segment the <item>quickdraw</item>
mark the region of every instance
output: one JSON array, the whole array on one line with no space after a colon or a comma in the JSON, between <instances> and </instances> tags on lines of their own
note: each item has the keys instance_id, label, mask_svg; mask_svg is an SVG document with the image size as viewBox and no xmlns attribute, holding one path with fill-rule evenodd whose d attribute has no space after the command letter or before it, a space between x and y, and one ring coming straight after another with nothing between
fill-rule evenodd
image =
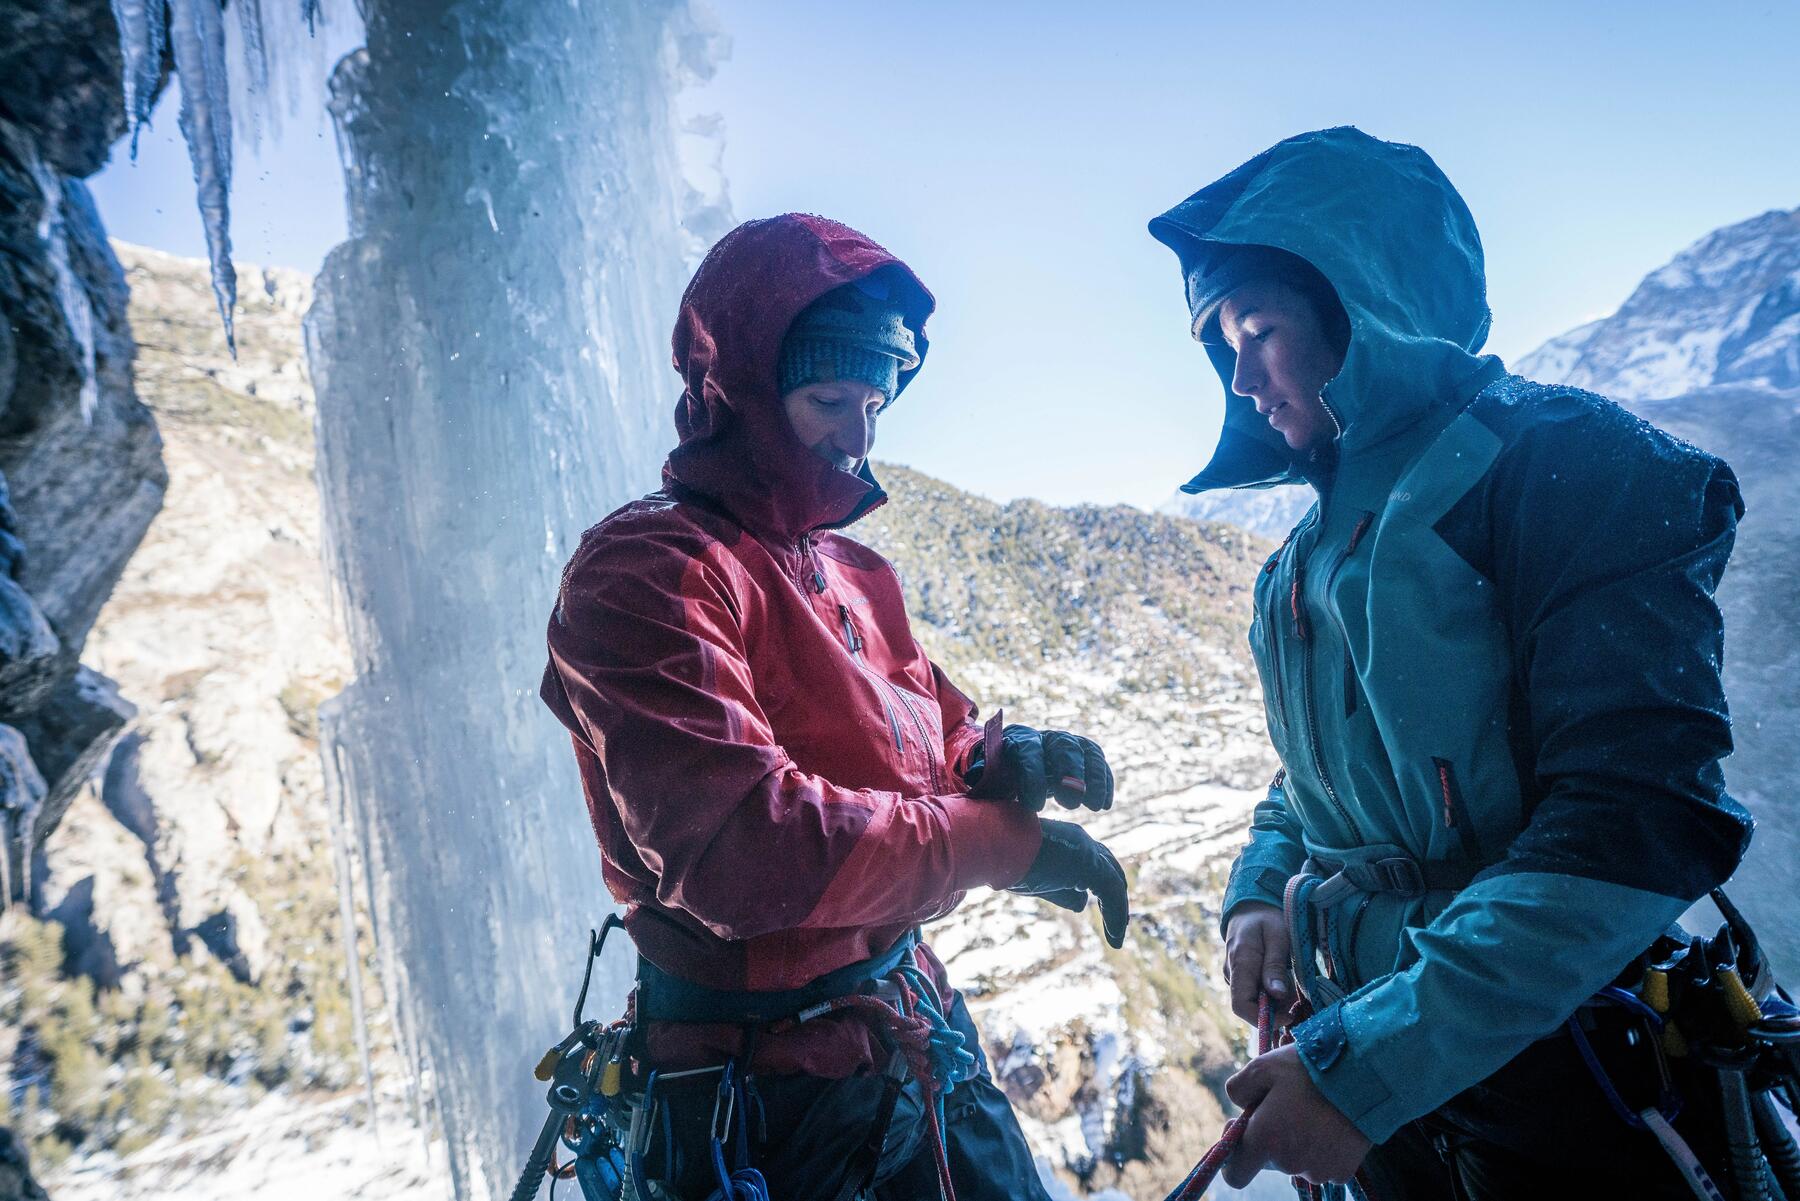
<instances>
[{"instance_id":1,"label":"quickdraw","mask_svg":"<svg viewBox=\"0 0 1800 1201\"><path fill-rule=\"evenodd\" d=\"M593 968L612 929L623 925L616 915L609 915L598 932L591 932L582 985L575 1006L571 1032L542 1058L533 1074L550 1085L547 1096L551 1112L534 1143L523 1172L510 1197L510 1201L532 1201L546 1175L554 1182L571 1174L567 1165L558 1166L554 1156L559 1140L576 1152L573 1171L589 1198L617 1198L626 1163L622 1149L604 1121L606 1097L618 1094L627 1024L619 1021L607 1025L583 1017Z\"/></svg>"}]
</instances>

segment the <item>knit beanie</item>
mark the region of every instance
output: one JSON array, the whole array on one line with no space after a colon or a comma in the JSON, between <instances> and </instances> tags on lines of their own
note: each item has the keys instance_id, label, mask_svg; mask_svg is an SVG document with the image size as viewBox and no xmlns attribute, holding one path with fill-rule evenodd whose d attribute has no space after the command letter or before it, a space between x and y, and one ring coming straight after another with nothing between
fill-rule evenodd
<instances>
[{"instance_id":1,"label":"knit beanie","mask_svg":"<svg viewBox=\"0 0 1800 1201\"><path fill-rule=\"evenodd\" d=\"M875 276L838 287L815 301L793 321L784 337L777 366L777 390L783 395L808 384L846 380L864 382L881 391L890 402L897 395L900 371L916 368L920 363L911 329L906 326L901 306L890 298L884 281Z\"/></svg>"},{"instance_id":2,"label":"knit beanie","mask_svg":"<svg viewBox=\"0 0 1800 1201\"><path fill-rule=\"evenodd\" d=\"M1319 272L1301 257L1270 246L1213 243L1189 257L1185 277L1194 338L1202 343L1223 344L1218 318L1220 309L1232 293L1253 280L1275 280L1291 286L1307 297L1318 311L1323 328L1340 350L1348 340L1348 323L1334 290Z\"/></svg>"}]
</instances>

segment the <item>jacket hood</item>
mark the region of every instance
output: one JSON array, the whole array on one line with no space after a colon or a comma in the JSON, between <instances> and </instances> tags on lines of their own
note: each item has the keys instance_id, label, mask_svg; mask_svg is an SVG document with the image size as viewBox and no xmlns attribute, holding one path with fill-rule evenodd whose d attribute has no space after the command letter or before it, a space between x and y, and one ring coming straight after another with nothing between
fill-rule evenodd
<instances>
[{"instance_id":1,"label":"jacket hood","mask_svg":"<svg viewBox=\"0 0 1800 1201\"><path fill-rule=\"evenodd\" d=\"M921 363L928 347L922 328L936 301L909 268L866 236L826 218L788 214L738 225L711 249L687 287L673 335L673 361L685 384L674 415L680 442L665 462L664 479L710 498L755 532L788 542L813 529L846 525L886 499L866 464L854 476L813 455L796 437L783 413L776 381L780 345L789 326L804 308L833 288L882 272L912 334ZM899 390L904 391L918 367L900 373Z\"/></svg>"},{"instance_id":2,"label":"jacket hood","mask_svg":"<svg viewBox=\"0 0 1800 1201\"><path fill-rule=\"evenodd\" d=\"M1349 319L1351 336L1343 368L1322 394L1340 425L1340 453L1373 446L1417 423L1435 407L1462 404L1504 371L1498 359L1478 354L1490 328L1482 249L1472 216L1457 191L1427 154L1416 147L1381 141L1350 126L1300 134L1277 144L1149 222L1150 234L1177 252L1184 280L1195 260L1225 245L1270 246L1307 260L1334 288ZM1226 487L1261 487L1303 480L1292 452L1247 399L1230 391L1236 356L1227 346L1205 347L1226 388L1226 415L1218 446L1206 468L1182 488L1191 493Z\"/></svg>"}]
</instances>

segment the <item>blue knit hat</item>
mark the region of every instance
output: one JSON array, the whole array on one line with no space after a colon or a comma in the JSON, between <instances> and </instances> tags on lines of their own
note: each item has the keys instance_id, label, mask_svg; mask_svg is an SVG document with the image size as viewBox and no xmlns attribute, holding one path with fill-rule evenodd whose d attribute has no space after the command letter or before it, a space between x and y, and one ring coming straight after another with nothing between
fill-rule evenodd
<instances>
[{"instance_id":1,"label":"blue knit hat","mask_svg":"<svg viewBox=\"0 0 1800 1201\"><path fill-rule=\"evenodd\" d=\"M920 363L911 329L906 325L900 305L890 298L886 284L878 275L844 285L817 299L793 321L784 337L777 366L777 390L783 395L808 384L846 380L864 382L882 392L890 402L897 395L900 371L916 368Z\"/></svg>"}]
</instances>

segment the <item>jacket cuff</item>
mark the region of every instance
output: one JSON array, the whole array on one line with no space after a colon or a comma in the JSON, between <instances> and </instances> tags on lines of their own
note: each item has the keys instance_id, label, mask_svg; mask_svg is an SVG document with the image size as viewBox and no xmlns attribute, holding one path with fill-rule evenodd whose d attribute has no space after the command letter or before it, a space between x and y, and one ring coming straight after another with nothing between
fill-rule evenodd
<instances>
[{"instance_id":1,"label":"jacket cuff","mask_svg":"<svg viewBox=\"0 0 1800 1201\"><path fill-rule=\"evenodd\" d=\"M1221 907L1219 926L1221 938L1225 937L1231 919L1243 904L1253 902L1271 905L1278 909L1283 908L1286 885L1290 876L1274 867L1255 863L1252 851L1247 849L1234 863L1229 875Z\"/></svg>"},{"instance_id":2,"label":"jacket cuff","mask_svg":"<svg viewBox=\"0 0 1800 1201\"><path fill-rule=\"evenodd\" d=\"M1292 1033L1301 1059L1320 1092L1374 1144L1384 1143L1404 1124L1421 1115L1408 1111L1404 1100L1397 1097L1376 1068L1381 1052L1376 1044L1361 1045L1350 1037L1345 1020L1345 1007L1357 1003L1355 997L1332 1005L1295 1027Z\"/></svg>"},{"instance_id":3,"label":"jacket cuff","mask_svg":"<svg viewBox=\"0 0 1800 1201\"><path fill-rule=\"evenodd\" d=\"M1005 888L1019 882L1034 861L1043 839L1038 817L1024 807L1008 802L981 801L959 795L940 798L948 820L954 890L964 891L977 886Z\"/></svg>"},{"instance_id":4,"label":"jacket cuff","mask_svg":"<svg viewBox=\"0 0 1800 1201\"><path fill-rule=\"evenodd\" d=\"M983 743L983 727L973 722L965 722L952 731L946 738L946 760L955 779L959 791L968 791L969 785L966 777L973 751Z\"/></svg>"}]
</instances>

